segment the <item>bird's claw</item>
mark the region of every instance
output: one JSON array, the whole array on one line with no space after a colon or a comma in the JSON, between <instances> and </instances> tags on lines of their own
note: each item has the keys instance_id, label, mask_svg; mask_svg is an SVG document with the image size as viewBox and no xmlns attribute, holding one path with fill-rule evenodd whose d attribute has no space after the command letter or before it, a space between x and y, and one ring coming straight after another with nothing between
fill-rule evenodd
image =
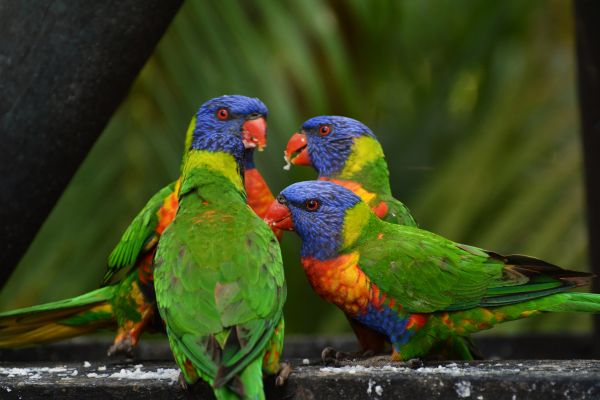
<instances>
[{"instance_id":1,"label":"bird's claw","mask_svg":"<svg viewBox=\"0 0 600 400\"><path fill-rule=\"evenodd\" d=\"M418 369L423 367L424 365L423 361L419 358L414 358L410 359L405 362L407 368L414 369Z\"/></svg>"},{"instance_id":2,"label":"bird's claw","mask_svg":"<svg viewBox=\"0 0 600 400\"><path fill-rule=\"evenodd\" d=\"M278 386L283 386L287 380L292 371L292 366L288 363L281 363L280 365L280 369L275 380L275 385Z\"/></svg>"},{"instance_id":3,"label":"bird's claw","mask_svg":"<svg viewBox=\"0 0 600 400\"><path fill-rule=\"evenodd\" d=\"M335 366L339 365L339 361L337 357L338 352L332 347L328 346L323 349L321 354L321 358L324 364L327 365L333 365Z\"/></svg>"},{"instance_id":4,"label":"bird's claw","mask_svg":"<svg viewBox=\"0 0 600 400\"><path fill-rule=\"evenodd\" d=\"M123 340L113 343L108 350L107 355L110 357L118 356L121 355L127 358L133 358L133 350L134 346L129 338L125 338Z\"/></svg>"},{"instance_id":5,"label":"bird's claw","mask_svg":"<svg viewBox=\"0 0 600 400\"><path fill-rule=\"evenodd\" d=\"M368 350L355 352L348 352L336 351L333 347L329 347L324 348L321 354L322 361L327 365L338 365L340 361L345 361L361 359L369 358L375 355L372 350Z\"/></svg>"}]
</instances>

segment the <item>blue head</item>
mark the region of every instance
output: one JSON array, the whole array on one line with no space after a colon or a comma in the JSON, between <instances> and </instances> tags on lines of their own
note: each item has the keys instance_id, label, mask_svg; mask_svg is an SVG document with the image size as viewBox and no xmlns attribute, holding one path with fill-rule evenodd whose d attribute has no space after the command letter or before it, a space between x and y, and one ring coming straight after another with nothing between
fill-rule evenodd
<instances>
[{"instance_id":1,"label":"blue head","mask_svg":"<svg viewBox=\"0 0 600 400\"><path fill-rule=\"evenodd\" d=\"M211 99L204 103L197 112L190 128L188 142L188 149L216 151L225 151L240 157L244 156L239 154L239 146L242 146L242 154L244 148L253 149L257 147L261 150L266 144L266 119L268 112L267 108L259 99L236 95L227 95Z\"/></svg>"},{"instance_id":2,"label":"blue head","mask_svg":"<svg viewBox=\"0 0 600 400\"><path fill-rule=\"evenodd\" d=\"M312 257L322 260L334 258L344 240L344 225L346 221L347 211L360 203L361 199L349 190L341 186L325 181L305 181L293 184L284 189L277 197L276 201L269 210L264 219L271 225L276 228L296 231L302 239L302 257Z\"/></svg>"},{"instance_id":3,"label":"blue head","mask_svg":"<svg viewBox=\"0 0 600 400\"><path fill-rule=\"evenodd\" d=\"M296 133L290 138L286 150L286 157L292 164L301 165L311 165L316 169L320 176L330 176L340 172L344 167L356 138L363 136L375 137L371 130L361 122L347 117L339 116L318 116L308 120L303 124L301 133ZM299 153L296 157L292 158L295 153Z\"/></svg>"}]
</instances>

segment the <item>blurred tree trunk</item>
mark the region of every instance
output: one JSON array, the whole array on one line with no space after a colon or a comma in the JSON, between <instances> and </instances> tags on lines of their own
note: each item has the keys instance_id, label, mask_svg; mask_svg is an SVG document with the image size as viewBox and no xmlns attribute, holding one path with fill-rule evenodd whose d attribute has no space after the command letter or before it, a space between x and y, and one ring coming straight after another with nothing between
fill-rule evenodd
<instances>
[{"instance_id":1,"label":"blurred tree trunk","mask_svg":"<svg viewBox=\"0 0 600 400\"><path fill-rule=\"evenodd\" d=\"M2 247L0 254L0 287L5 283L56 202L124 96L180 6L182 0L121 0L92 2L68 0L0 0L0 137L2 153L0 160L0 227Z\"/></svg>"},{"instance_id":2,"label":"blurred tree trunk","mask_svg":"<svg viewBox=\"0 0 600 400\"><path fill-rule=\"evenodd\" d=\"M581 129L582 134L587 198L589 238L589 247L592 269L600 277L600 1L594 0L575 0L575 17L579 99L580 103ZM595 317L596 354L600 354L600 316ZM596 278L593 286L594 292L600 292L600 281Z\"/></svg>"}]
</instances>

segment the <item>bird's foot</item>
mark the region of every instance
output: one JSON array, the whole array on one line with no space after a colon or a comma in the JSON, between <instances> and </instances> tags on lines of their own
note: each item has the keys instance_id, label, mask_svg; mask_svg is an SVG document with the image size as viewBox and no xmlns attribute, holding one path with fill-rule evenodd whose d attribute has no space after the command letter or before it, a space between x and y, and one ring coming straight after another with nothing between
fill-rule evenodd
<instances>
[{"instance_id":1,"label":"bird's foot","mask_svg":"<svg viewBox=\"0 0 600 400\"><path fill-rule=\"evenodd\" d=\"M403 362L407 368L412 369L418 369L424 366L423 360L419 358L413 358Z\"/></svg>"},{"instance_id":2,"label":"bird's foot","mask_svg":"<svg viewBox=\"0 0 600 400\"><path fill-rule=\"evenodd\" d=\"M275 385L278 386L283 386L287 380L292 371L292 366L288 363L280 363L280 368L275 381Z\"/></svg>"},{"instance_id":3,"label":"bird's foot","mask_svg":"<svg viewBox=\"0 0 600 400\"><path fill-rule=\"evenodd\" d=\"M422 359L416 358L410 359L406 361L399 361L395 360L388 355L377 355L368 358L362 361L360 365L371 366L379 366L390 365L390 363L396 367L402 367L412 369L418 369L424 366Z\"/></svg>"},{"instance_id":4,"label":"bird's foot","mask_svg":"<svg viewBox=\"0 0 600 400\"><path fill-rule=\"evenodd\" d=\"M116 341L109 348L107 353L109 357L119 356L123 356L127 358L134 358L133 351L134 346L129 336L122 339L117 341Z\"/></svg>"},{"instance_id":5,"label":"bird's foot","mask_svg":"<svg viewBox=\"0 0 600 400\"><path fill-rule=\"evenodd\" d=\"M338 351L333 348L328 346L322 351L321 356L322 360L325 365L338 365L340 361L358 360L373 357L374 354L372 350L361 351L355 352L344 352Z\"/></svg>"}]
</instances>

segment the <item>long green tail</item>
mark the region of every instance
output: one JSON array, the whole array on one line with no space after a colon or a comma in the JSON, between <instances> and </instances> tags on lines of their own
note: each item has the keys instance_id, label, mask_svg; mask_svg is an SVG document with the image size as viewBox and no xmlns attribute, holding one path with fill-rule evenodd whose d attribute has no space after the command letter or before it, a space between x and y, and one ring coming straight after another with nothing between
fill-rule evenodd
<instances>
[{"instance_id":1,"label":"long green tail","mask_svg":"<svg viewBox=\"0 0 600 400\"><path fill-rule=\"evenodd\" d=\"M477 332L491 327L499 323L527 317L545 312L588 312L593 313L600 312L600 294L572 292L570 293L559 293L514 304L498 307L481 307L463 311L449 313L447 323L451 324L454 331L460 335Z\"/></svg>"},{"instance_id":2,"label":"long green tail","mask_svg":"<svg viewBox=\"0 0 600 400\"><path fill-rule=\"evenodd\" d=\"M440 345L440 341L444 341L442 347L447 340L454 340L454 344L459 344L454 335L464 336L491 328L495 325L504 322L528 317L546 312L600 312L600 294L582 293L559 293L527 300L521 303L516 303L495 307L477 307L462 311L439 312L429 319L426 326L415 334L408 343L397 347L398 359L405 360L416 357L423 357L433 348ZM469 358L459 354L451 355L458 359Z\"/></svg>"},{"instance_id":3,"label":"long green tail","mask_svg":"<svg viewBox=\"0 0 600 400\"><path fill-rule=\"evenodd\" d=\"M110 300L114 297L115 286L107 286L77 297L25 308L0 313L0 348L15 347L21 347L65 339L96 331L100 329L116 326L116 320Z\"/></svg>"},{"instance_id":4,"label":"long green tail","mask_svg":"<svg viewBox=\"0 0 600 400\"><path fill-rule=\"evenodd\" d=\"M262 364L263 357L258 357L245 368L240 375L233 378L230 383L222 387L214 389L215 397L219 400L237 400L241 398L255 400L264 400L265 398L263 385Z\"/></svg>"}]
</instances>

